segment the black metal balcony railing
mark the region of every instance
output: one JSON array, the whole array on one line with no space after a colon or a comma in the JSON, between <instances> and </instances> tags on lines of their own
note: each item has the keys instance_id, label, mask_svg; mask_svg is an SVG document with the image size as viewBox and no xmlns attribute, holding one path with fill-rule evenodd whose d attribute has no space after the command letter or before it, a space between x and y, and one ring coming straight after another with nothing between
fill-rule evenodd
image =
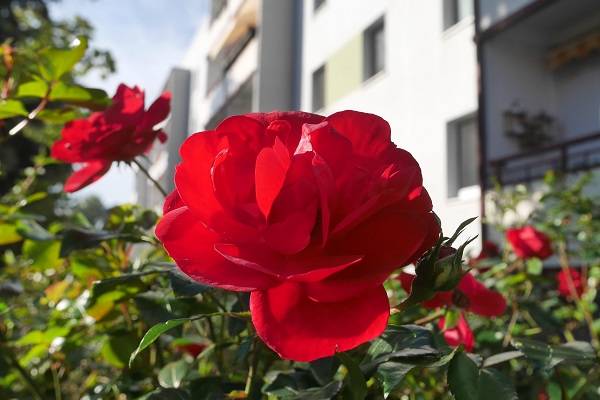
<instances>
[{"instance_id":1,"label":"black metal balcony railing","mask_svg":"<svg viewBox=\"0 0 600 400\"><path fill-rule=\"evenodd\" d=\"M571 173L589 170L600 166L600 131L593 134L543 147L527 152L500 158L490 161L491 169L489 179L489 183L497 182L502 185L507 185L519 183L528 183L543 178L547 171L552 170L561 173Z\"/></svg>"}]
</instances>

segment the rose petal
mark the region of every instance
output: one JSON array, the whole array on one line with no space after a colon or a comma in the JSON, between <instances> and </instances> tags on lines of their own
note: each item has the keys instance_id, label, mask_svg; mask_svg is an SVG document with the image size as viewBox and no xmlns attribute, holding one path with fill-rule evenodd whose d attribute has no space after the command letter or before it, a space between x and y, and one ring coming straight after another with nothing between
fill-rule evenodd
<instances>
[{"instance_id":1,"label":"rose petal","mask_svg":"<svg viewBox=\"0 0 600 400\"><path fill-rule=\"evenodd\" d=\"M273 147L265 147L259 153L256 160L255 173L256 201L265 218L268 218L272 206L274 201L279 194L285 182L286 175L290 165L290 156L282 141L276 136Z\"/></svg>"},{"instance_id":2,"label":"rose petal","mask_svg":"<svg viewBox=\"0 0 600 400\"><path fill-rule=\"evenodd\" d=\"M352 144L352 149L354 154L365 157L376 158L391 146L391 132L389 124L382 118L376 115L348 110L329 115L326 119L337 132L349 139Z\"/></svg>"},{"instance_id":3,"label":"rose petal","mask_svg":"<svg viewBox=\"0 0 600 400\"><path fill-rule=\"evenodd\" d=\"M72 173L65 183L64 188L65 191L71 193L79 190L87 186L101 178L111 167L111 162L103 160L96 160L85 163L83 167Z\"/></svg>"},{"instance_id":4,"label":"rose petal","mask_svg":"<svg viewBox=\"0 0 600 400\"><path fill-rule=\"evenodd\" d=\"M174 190L165 198L163 206L163 215L164 215L173 210L181 207L185 206L177 190Z\"/></svg>"},{"instance_id":5,"label":"rose petal","mask_svg":"<svg viewBox=\"0 0 600 400\"><path fill-rule=\"evenodd\" d=\"M103 115L109 123L116 123L132 127L137 126L143 117L144 111L144 92L137 86L131 88L123 84L120 84L117 89L116 93L113 97L111 106L104 111Z\"/></svg>"},{"instance_id":6,"label":"rose petal","mask_svg":"<svg viewBox=\"0 0 600 400\"><path fill-rule=\"evenodd\" d=\"M136 130L141 131L152 130L153 127L167 118L170 112L171 93L167 91L161 94L152 104L145 113L139 126Z\"/></svg>"},{"instance_id":7,"label":"rose petal","mask_svg":"<svg viewBox=\"0 0 600 400\"><path fill-rule=\"evenodd\" d=\"M313 282L318 281L361 261L363 256L350 255L344 256L332 256L316 253L309 253L291 258L283 256L259 245L240 245L219 243L215 245L215 250L225 258L235 264L268 274L280 280L288 280L296 282Z\"/></svg>"},{"instance_id":8,"label":"rose petal","mask_svg":"<svg viewBox=\"0 0 600 400\"><path fill-rule=\"evenodd\" d=\"M475 278L471 273L467 273L461 280L457 288L459 290L466 295L469 301L469 305L466 309L469 311L479 315L489 317L498 316L504 313L506 309L506 301L500 293L489 289Z\"/></svg>"},{"instance_id":9,"label":"rose petal","mask_svg":"<svg viewBox=\"0 0 600 400\"><path fill-rule=\"evenodd\" d=\"M287 172L285 182L279 194L273 203L264 233L264 237L268 245L282 254L296 254L308 246L316 220L319 197L315 184L311 165L313 154L305 153L294 156Z\"/></svg>"},{"instance_id":10,"label":"rose petal","mask_svg":"<svg viewBox=\"0 0 600 400\"><path fill-rule=\"evenodd\" d=\"M438 323L439 328L442 329L444 338L448 345L455 347L462 344L467 352L472 352L475 344L475 339L472 331L467 321L462 313L461 313L456 326L447 330L443 330L445 322L445 318L441 318Z\"/></svg>"},{"instance_id":11,"label":"rose petal","mask_svg":"<svg viewBox=\"0 0 600 400\"><path fill-rule=\"evenodd\" d=\"M219 235L207 229L189 208L184 206L169 212L162 218L156 228L156 235L163 244L170 256L174 259L181 270L194 279L205 284L235 291L249 291L268 288L275 285L276 281L267 275L252 269L241 267L228 261L215 251L214 246L220 239Z\"/></svg>"},{"instance_id":12,"label":"rose petal","mask_svg":"<svg viewBox=\"0 0 600 400\"><path fill-rule=\"evenodd\" d=\"M301 286L291 283L286 283L268 290L251 292L250 303L253 323L259 336L266 344L283 358L298 361L307 362L352 349L380 335L386 327L389 314L389 305L386 293L383 287L376 287L362 296L337 303L322 303L314 302L304 295Z\"/></svg>"},{"instance_id":13,"label":"rose petal","mask_svg":"<svg viewBox=\"0 0 600 400\"><path fill-rule=\"evenodd\" d=\"M364 254L363 261L324 280L307 286L308 295L312 298L321 301L336 301L358 295L362 291L382 284L395 269L405 266L417 257L416 253L422 249L431 247L435 241L436 236L430 232L439 232L439 227L432 213L415 214L406 212L390 207L372 217L343 237L337 238L335 242L331 241L327 248L331 254Z\"/></svg>"}]
</instances>

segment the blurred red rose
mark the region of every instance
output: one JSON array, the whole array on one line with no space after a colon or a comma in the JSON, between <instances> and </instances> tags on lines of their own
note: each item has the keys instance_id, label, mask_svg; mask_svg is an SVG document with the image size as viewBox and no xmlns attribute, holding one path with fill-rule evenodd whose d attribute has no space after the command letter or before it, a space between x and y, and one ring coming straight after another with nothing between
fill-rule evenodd
<instances>
[{"instance_id":1,"label":"blurred red rose","mask_svg":"<svg viewBox=\"0 0 600 400\"><path fill-rule=\"evenodd\" d=\"M470 259L468 264L471 266L476 266L480 262L484 260L492 258L496 258L500 256L500 251L497 245L493 242L485 240L482 244L482 248L480 252L477 256Z\"/></svg>"},{"instance_id":2,"label":"blurred red rose","mask_svg":"<svg viewBox=\"0 0 600 400\"><path fill-rule=\"evenodd\" d=\"M474 335L467 321L462 312L461 311L457 325L451 328L445 329L445 318L442 317L438 322L438 326L442 332L445 340L448 345L456 347L462 344L467 352L472 352L475 345Z\"/></svg>"},{"instance_id":3,"label":"blurred red rose","mask_svg":"<svg viewBox=\"0 0 600 400\"><path fill-rule=\"evenodd\" d=\"M181 147L182 162L175 173L176 192L165 202L164 215L156 229L157 236L182 270L196 281L230 290L251 292L250 307L255 328L262 340L282 357L299 361L309 361L351 349L377 336L385 329L389 315L388 299L382 284L392 271L413 261L433 245L439 236L439 227L433 214L431 200L423 187L420 169L413 156L392 144L389 124L378 116L345 110L327 117L299 112L251 114L227 118L215 130L194 134Z\"/></svg>"},{"instance_id":4,"label":"blurred red rose","mask_svg":"<svg viewBox=\"0 0 600 400\"><path fill-rule=\"evenodd\" d=\"M556 278L558 285L558 290L561 295L566 298L572 298L572 296L568 278L570 274L570 276L573 283L573 286L578 297L581 297L585 290L584 281L583 283L582 277L579 271L569 268L568 273L562 270L556 274Z\"/></svg>"},{"instance_id":5,"label":"blurred red rose","mask_svg":"<svg viewBox=\"0 0 600 400\"><path fill-rule=\"evenodd\" d=\"M480 282L469 272L463 276L456 288L452 291L441 292L437 292L433 298L422 303L424 307L431 309L448 306L456 306L465 310L482 316L489 317L497 316L503 314L506 308L506 302L503 296L499 293L486 287ZM410 292L412 283L416 276L402 272L399 277L402 287L406 292Z\"/></svg>"},{"instance_id":6,"label":"blurred red rose","mask_svg":"<svg viewBox=\"0 0 600 400\"><path fill-rule=\"evenodd\" d=\"M462 279L453 291L437 292L433 298L422 303L423 306L430 309L434 309L440 307L456 307L461 309L460 318L456 326L450 329L443 330L444 337L447 343L451 346L464 345L467 351L472 351L475 344L474 336L464 316L463 312L470 312L485 317L494 317L503 314L506 308L506 301L501 294L493 290L488 289L469 272L462 277ZM412 282L416 276L402 272L399 277L402 287L407 292L411 291ZM439 322L440 329L444 328L445 324L444 318L441 318Z\"/></svg>"},{"instance_id":7,"label":"blurred red rose","mask_svg":"<svg viewBox=\"0 0 600 400\"><path fill-rule=\"evenodd\" d=\"M184 344L176 346L179 350L188 354L195 358L196 357L207 347L205 344L197 343L191 343L187 344Z\"/></svg>"},{"instance_id":8,"label":"blurred red rose","mask_svg":"<svg viewBox=\"0 0 600 400\"><path fill-rule=\"evenodd\" d=\"M526 226L522 228L511 228L506 231L506 238L515 253L519 258L526 259L536 257L543 260L551 256L553 253L550 240L547 235L531 226Z\"/></svg>"},{"instance_id":9,"label":"blurred red rose","mask_svg":"<svg viewBox=\"0 0 600 400\"><path fill-rule=\"evenodd\" d=\"M164 92L145 112L144 107L144 92L137 87L131 88L121 83L112 100L112 105L102 112L94 112L89 117L68 122L62 130L60 139L53 144L51 151L53 157L68 163L83 163L82 167L74 172L65 183L65 191L74 192L96 181L108 171L113 161L130 161L136 157L149 151L153 143L157 138L163 143L166 139L166 135L162 130L153 128L166 118L170 111L170 93Z\"/></svg>"}]
</instances>

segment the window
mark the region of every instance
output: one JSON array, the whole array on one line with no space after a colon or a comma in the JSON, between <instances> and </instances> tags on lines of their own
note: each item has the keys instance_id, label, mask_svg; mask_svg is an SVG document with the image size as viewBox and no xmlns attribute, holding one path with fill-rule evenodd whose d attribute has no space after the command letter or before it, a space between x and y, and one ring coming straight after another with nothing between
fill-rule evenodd
<instances>
[{"instance_id":1,"label":"window","mask_svg":"<svg viewBox=\"0 0 600 400\"><path fill-rule=\"evenodd\" d=\"M444 0L443 9L444 30L448 29L459 22L465 18L474 15L473 0Z\"/></svg>"},{"instance_id":2,"label":"window","mask_svg":"<svg viewBox=\"0 0 600 400\"><path fill-rule=\"evenodd\" d=\"M210 21L211 23L218 18L222 11L223 11L227 4L227 0L212 0L210 4Z\"/></svg>"},{"instance_id":3,"label":"window","mask_svg":"<svg viewBox=\"0 0 600 400\"><path fill-rule=\"evenodd\" d=\"M448 167L448 193L449 197L456 197L459 193L460 189L478 184L478 128L475 116L469 116L448 124L448 151L447 155Z\"/></svg>"},{"instance_id":4,"label":"window","mask_svg":"<svg viewBox=\"0 0 600 400\"><path fill-rule=\"evenodd\" d=\"M314 0L313 6L313 10L316 11L327 1L325 0Z\"/></svg>"},{"instance_id":5,"label":"window","mask_svg":"<svg viewBox=\"0 0 600 400\"><path fill-rule=\"evenodd\" d=\"M313 72L312 79L312 105L313 111L317 111L324 107L325 103L325 67L324 65Z\"/></svg>"},{"instance_id":6,"label":"window","mask_svg":"<svg viewBox=\"0 0 600 400\"><path fill-rule=\"evenodd\" d=\"M383 70L385 66L385 38L384 21L382 17L364 31L363 37L364 49L363 53L364 61L364 70L363 79L366 80Z\"/></svg>"}]
</instances>

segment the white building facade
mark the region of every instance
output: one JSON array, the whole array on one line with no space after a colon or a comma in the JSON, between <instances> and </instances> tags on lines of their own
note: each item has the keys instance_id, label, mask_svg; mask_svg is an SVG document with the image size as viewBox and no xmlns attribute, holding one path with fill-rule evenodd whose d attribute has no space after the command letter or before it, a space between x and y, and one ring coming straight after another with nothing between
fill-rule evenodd
<instances>
[{"instance_id":1,"label":"white building facade","mask_svg":"<svg viewBox=\"0 0 600 400\"><path fill-rule=\"evenodd\" d=\"M187 89L179 88L173 97L188 99L178 103L187 110L170 116L186 120L174 124L187 128L187 134L215 127L226 116L254 111L303 110L326 115L343 109L353 109L378 114L390 122L394 142L414 155L421 165L424 181L446 233L453 231L462 221L483 212L482 193L498 175L509 183L538 179L539 175L520 166L522 156L549 145L561 148L563 143L584 138L584 148L600 129L600 63L594 41L600 22L600 3L596 0L251 0L210 0L210 14L202 21L195 39L180 67L189 72ZM155 161L165 151L170 162L161 177L172 180L172 167L179 157L173 150L179 143L153 153ZM467 236L486 234L480 223L470 225ZM589 47L584 58L572 54L570 49L582 47L582 43ZM536 131L519 128L518 124L532 117ZM152 189L139 179L138 196ZM584 168L594 168L594 158L588 154ZM570 151L583 146L575 144L569 146ZM552 162L542 168L557 168ZM157 204L151 201L143 204L151 207ZM177 141L186 136L177 134Z\"/></svg>"}]
</instances>

